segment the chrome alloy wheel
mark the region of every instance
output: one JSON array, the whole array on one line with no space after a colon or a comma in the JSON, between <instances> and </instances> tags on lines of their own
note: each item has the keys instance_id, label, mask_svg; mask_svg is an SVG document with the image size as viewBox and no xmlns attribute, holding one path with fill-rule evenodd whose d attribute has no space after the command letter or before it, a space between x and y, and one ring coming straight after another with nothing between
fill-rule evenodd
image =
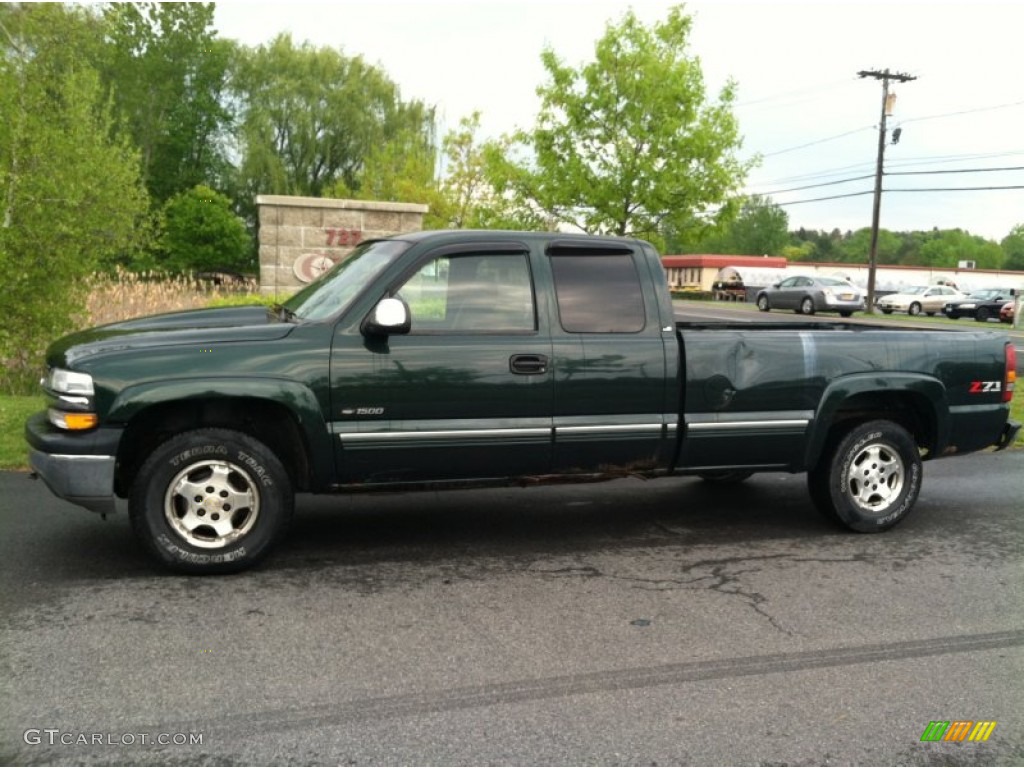
<instances>
[{"instance_id":1,"label":"chrome alloy wheel","mask_svg":"<svg viewBox=\"0 0 1024 768\"><path fill-rule=\"evenodd\" d=\"M884 514L893 503L900 498L906 476L906 468L898 453L890 446L885 443L869 443L852 457L847 475L846 492L853 503L863 510L877 514Z\"/></svg>"},{"instance_id":2,"label":"chrome alloy wheel","mask_svg":"<svg viewBox=\"0 0 1024 768\"><path fill-rule=\"evenodd\" d=\"M190 465L174 477L168 485L164 502L164 514L169 525L184 541L193 546L206 549L222 549L250 531L259 516L260 500L259 487L248 473L236 464L214 460L205 460Z\"/></svg>"}]
</instances>

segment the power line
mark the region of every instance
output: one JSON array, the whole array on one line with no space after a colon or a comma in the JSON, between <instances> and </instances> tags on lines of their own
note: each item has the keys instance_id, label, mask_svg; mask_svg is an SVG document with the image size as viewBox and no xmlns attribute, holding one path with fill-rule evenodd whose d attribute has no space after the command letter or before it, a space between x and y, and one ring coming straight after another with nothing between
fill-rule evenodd
<instances>
[{"instance_id":1,"label":"power line","mask_svg":"<svg viewBox=\"0 0 1024 768\"><path fill-rule=\"evenodd\" d=\"M752 100L738 102L734 105L738 108L743 108L781 100L796 96L801 96L819 93L825 91L833 92L837 86L854 82L844 78L841 80L837 80L791 91L784 92Z\"/></svg>"},{"instance_id":2,"label":"power line","mask_svg":"<svg viewBox=\"0 0 1024 768\"><path fill-rule=\"evenodd\" d=\"M875 126L865 126L860 128L840 134L809 142L773 152L762 154L761 157L765 158L779 155L795 151L828 142L864 131L873 129Z\"/></svg>"},{"instance_id":3,"label":"power line","mask_svg":"<svg viewBox=\"0 0 1024 768\"><path fill-rule=\"evenodd\" d=\"M900 121L901 124L924 121L943 118L1003 109L1024 105L1024 100L985 107L981 107L958 111L906 119Z\"/></svg>"},{"instance_id":4,"label":"power line","mask_svg":"<svg viewBox=\"0 0 1024 768\"><path fill-rule=\"evenodd\" d=\"M1008 185L1004 186L986 186L964 187L928 188L887 188L883 191L890 192L952 192L975 191L1017 190L1024 189L1024 185Z\"/></svg>"},{"instance_id":5,"label":"power line","mask_svg":"<svg viewBox=\"0 0 1024 768\"><path fill-rule=\"evenodd\" d=\"M956 192L979 191L1024 190L1024 185L1001 185L999 186L953 187L935 188L884 188L883 192L898 192L902 193L915 192ZM784 202L773 202L773 204L782 207L856 197L873 194L873 190L865 190L859 192L800 200Z\"/></svg>"},{"instance_id":6,"label":"power line","mask_svg":"<svg viewBox=\"0 0 1024 768\"><path fill-rule=\"evenodd\" d=\"M934 175L939 174L978 173L1015 171L1024 170L1024 166L1012 166L1008 167L986 168L956 169L939 170L927 171L911 171L885 172L886 176Z\"/></svg>"},{"instance_id":7,"label":"power line","mask_svg":"<svg viewBox=\"0 0 1024 768\"><path fill-rule=\"evenodd\" d=\"M801 200L787 202L775 203L773 204L783 207L802 204L825 201L855 197L873 194L873 190L866 190L860 192Z\"/></svg>"},{"instance_id":8,"label":"power line","mask_svg":"<svg viewBox=\"0 0 1024 768\"><path fill-rule=\"evenodd\" d=\"M872 178L872 174L858 176L840 180L807 185L785 189L768 191L759 194L766 196L823 187L843 184L866 179Z\"/></svg>"},{"instance_id":9,"label":"power line","mask_svg":"<svg viewBox=\"0 0 1024 768\"><path fill-rule=\"evenodd\" d=\"M1008 166L1010 167L987 168L954 169L927 171L910 171L884 172L884 176L903 176L971 173L1002 172L1024 170L1024 166ZM874 174L867 174L838 180L783 189L771 190L755 193L765 197L792 192L844 184L871 178Z\"/></svg>"}]
</instances>

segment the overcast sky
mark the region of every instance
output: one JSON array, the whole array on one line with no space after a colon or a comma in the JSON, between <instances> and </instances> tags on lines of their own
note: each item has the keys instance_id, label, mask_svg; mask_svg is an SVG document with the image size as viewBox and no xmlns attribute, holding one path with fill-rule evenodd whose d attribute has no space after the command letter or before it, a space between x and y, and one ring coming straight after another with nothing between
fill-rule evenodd
<instances>
[{"instance_id":1,"label":"overcast sky","mask_svg":"<svg viewBox=\"0 0 1024 768\"><path fill-rule=\"evenodd\" d=\"M770 2L708 0L685 4L695 20L689 53L700 58L709 92L716 93L729 77L738 83L737 114L744 139L743 156L762 155L761 165L749 176L748 192L768 194L790 214L790 228L853 230L870 225L872 194L803 204L787 203L872 190L872 178L789 192L781 191L874 174L882 89L880 81L858 78L857 71L887 69L919 78L893 87L898 99L888 128L903 128L899 144L886 146L886 172L970 170L974 172L888 176L880 224L891 231L956 227L999 241L1024 220L1024 190L899 192L920 188L1024 186L1024 170L980 172L973 169L1024 168L1024 2ZM372 2L336 0L330 3L218 3L216 20L220 35L252 46L268 41L281 32L378 63L401 88L403 99L419 98L438 107L443 132L477 109L482 113L483 133L495 136L533 124L539 106L535 88L545 80L539 56L546 45L574 66L593 59L593 46L609 21L617 22L631 6L645 24L665 18L672 3L655 0L627 2L567 0Z\"/></svg>"}]
</instances>

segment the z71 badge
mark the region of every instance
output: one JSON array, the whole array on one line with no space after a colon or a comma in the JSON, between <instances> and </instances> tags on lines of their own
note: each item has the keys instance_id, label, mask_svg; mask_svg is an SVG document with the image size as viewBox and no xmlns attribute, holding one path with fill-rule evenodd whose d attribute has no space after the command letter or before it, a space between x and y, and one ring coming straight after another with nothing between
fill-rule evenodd
<instances>
[{"instance_id":1,"label":"z71 badge","mask_svg":"<svg viewBox=\"0 0 1024 768\"><path fill-rule=\"evenodd\" d=\"M1002 390L1002 382L998 381L974 381L970 383L969 389L969 393L973 394L992 393L1000 393Z\"/></svg>"}]
</instances>

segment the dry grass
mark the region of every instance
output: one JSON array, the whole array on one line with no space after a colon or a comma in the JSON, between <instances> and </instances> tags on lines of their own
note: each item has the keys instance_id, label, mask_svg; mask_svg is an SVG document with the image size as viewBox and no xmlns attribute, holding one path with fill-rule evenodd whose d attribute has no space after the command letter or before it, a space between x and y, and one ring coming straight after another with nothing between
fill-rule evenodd
<instances>
[{"instance_id":1,"label":"dry grass","mask_svg":"<svg viewBox=\"0 0 1024 768\"><path fill-rule=\"evenodd\" d=\"M96 274L91 277L88 284L88 298L84 314L75 325L80 329L124 320L145 315L204 308L213 304L255 302L262 301L253 283L239 283L228 285L217 285L185 276L169 276L158 274L119 271L114 274Z\"/></svg>"}]
</instances>

